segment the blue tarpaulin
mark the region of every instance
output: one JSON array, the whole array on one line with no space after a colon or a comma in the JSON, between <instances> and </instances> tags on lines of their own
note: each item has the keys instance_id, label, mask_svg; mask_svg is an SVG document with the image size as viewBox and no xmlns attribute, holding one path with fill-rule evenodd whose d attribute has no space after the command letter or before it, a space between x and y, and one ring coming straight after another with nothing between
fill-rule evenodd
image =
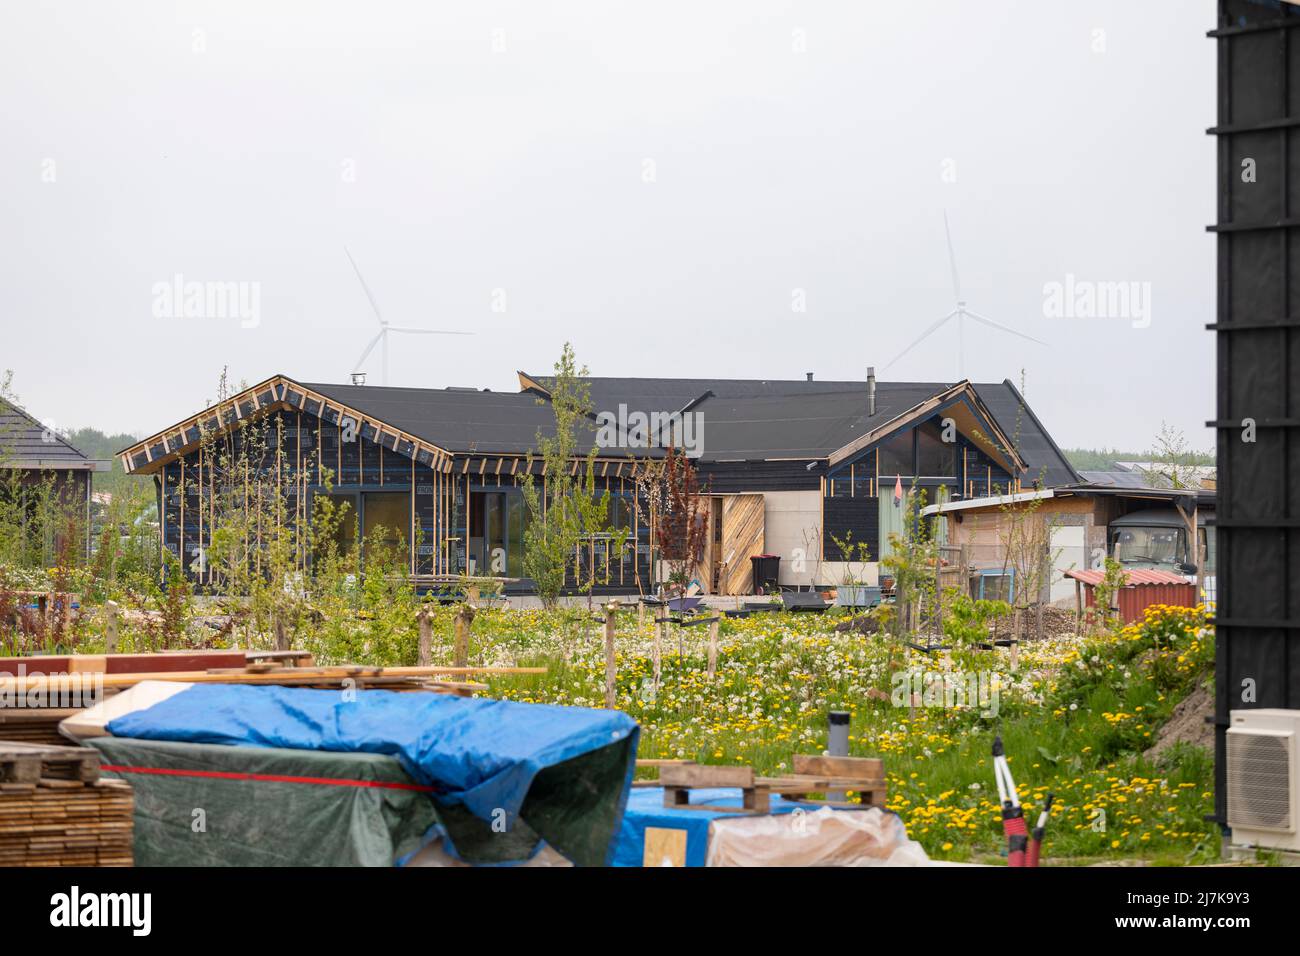
<instances>
[{"instance_id":1,"label":"blue tarpaulin","mask_svg":"<svg viewBox=\"0 0 1300 956\"><path fill-rule=\"evenodd\" d=\"M539 773L557 767L535 794L536 820L524 820L541 834L548 827L571 827L585 817L590 828L596 816L613 824L602 854L609 859L631 785L639 727L629 716L617 711L532 704L429 693L402 693L379 690L345 692L271 686L199 684L148 708L112 720L106 729L115 736L155 740L328 751L386 754L395 757L415 781L436 788L436 801L442 808L462 808L484 822L514 827ZM573 779L565 779L562 764L572 769Z\"/></svg>"},{"instance_id":2,"label":"blue tarpaulin","mask_svg":"<svg viewBox=\"0 0 1300 956\"><path fill-rule=\"evenodd\" d=\"M750 816L743 808L742 791L732 788L700 788L689 791L690 803L709 806L736 807L735 812L699 809L669 808L664 806L664 791L662 787L638 787L633 790L621 825L612 865L638 867L643 865L646 827L677 829L686 831L685 866L702 868L706 862L710 821L721 817ZM800 804L772 795L769 813L774 814L792 813Z\"/></svg>"}]
</instances>

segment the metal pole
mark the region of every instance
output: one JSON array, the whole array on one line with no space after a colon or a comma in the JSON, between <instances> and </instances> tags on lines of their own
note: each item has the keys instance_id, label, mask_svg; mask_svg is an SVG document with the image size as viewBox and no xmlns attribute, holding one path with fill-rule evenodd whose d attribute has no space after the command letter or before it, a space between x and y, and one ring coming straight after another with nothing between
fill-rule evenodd
<instances>
[{"instance_id":1,"label":"metal pole","mask_svg":"<svg viewBox=\"0 0 1300 956\"><path fill-rule=\"evenodd\" d=\"M849 735L850 715L849 711L830 711L828 715L828 743L827 752L829 756L849 756ZM847 797L844 791L828 791L825 798L830 802L846 802Z\"/></svg>"}]
</instances>

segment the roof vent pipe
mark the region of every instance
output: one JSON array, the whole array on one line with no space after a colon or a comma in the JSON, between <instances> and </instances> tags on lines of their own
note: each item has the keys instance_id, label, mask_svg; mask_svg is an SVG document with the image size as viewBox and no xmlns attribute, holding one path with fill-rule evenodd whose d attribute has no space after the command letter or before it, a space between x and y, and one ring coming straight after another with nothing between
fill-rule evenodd
<instances>
[{"instance_id":1,"label":"roof vent pipe","mask_svg":"<svg viewBox=\"0 0 1300 956\"><path fill-rule=\"evenodd\" d=\"M814 380L814 372L806 372L806 380L810 382Z\"/></svg>"},{"instance_id":2,"label":"roof vent pipe","mask_svg":"<svg viewBox=\"0 0 1300 956\"><path fill-rule=\"evenodd\" d=\"M868 367L867 372L867 413L870 418L876 414L876 380L874 367Z\"/></svg>"}]
</instances>

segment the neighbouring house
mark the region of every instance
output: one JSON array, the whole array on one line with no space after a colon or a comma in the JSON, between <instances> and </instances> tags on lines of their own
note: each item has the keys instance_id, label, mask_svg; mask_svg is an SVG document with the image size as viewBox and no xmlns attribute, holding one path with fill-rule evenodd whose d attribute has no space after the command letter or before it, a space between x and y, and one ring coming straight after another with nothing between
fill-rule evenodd
<instances>
[{"instance_id":1,"label":"neighbouring house","mask_svg":"<svg viewBox=\"0 0 1300 956\"><path fill-rule=\"evenodd\" d=\"M639 465L673 445L690 453L708 490L708 544L695 581L705 593L752 594L751 556L768 553L780 555L779 584L790 589L837 585L847 572L872 584L892 530L901 530L907 509L925 502L966 499L1074 483L1080 480L1012 383L878 383L870 371L866 381L586 378L594 414L583 440L597 451L596 485L611 496L612 527L630 535L622 553L613 553L611 529L599 530L575 558L582 568L594 563L601 592L652 591L653 516L635 503ZM531 458L537 435L553 429L549 376L519 373L519 392L301 383L277 374L120 452L126 472L156 477L163 542L197 583L215 583L203 556L213 533L212 479L256 421L259 434L274 434L274 454L258 450L261 474L274 474L296 521L310 522L314 503L322 494L352 505L363 539L377 526L396 530L409 549L410 570L417 575L492 574L521 579L525 514L521 483L530 470L545 485L540 462ZM850 570L835 543L850 535L868 547L870 561Z\"/></svg>"},{"instance_id":2,"label":"neighbouring house","mask_svg":"<svg viewBox=\"0 0 1300 956\"><path fill-rule=\"evenodd\" d=\"M1207 600L1215 600L1216 549L1214 531L1215 491L1148 486L1137 472L1082 472L1078 482L1006 495L947 502L925 507L923 515L939 517L945 524L943 534L951 548L960 548L971 576L970 589L975 596L1074 605L1076 583L1065 575L1069 570L1101 570L1108 554L1129 570L1164 570L1194 579L1200 569ZM1016 577L1026 577L1023 543L1032 540L1050 566L1034 577L1039 594L1026 595ZM1189 538L1189 519L1190 515L1198 530L1194 549Z\"/></svg>"},{"instance_id":3,"label":"neighbouring house","mask_svg":"<svg viewBox=\"0 0 1300 956\"><path fill-rule=\"evenodd\" d=\"M90 458L72 445L57 431L43 424L21 407L4 399L0 399L0 495L23 498L25 519L37 520L38 502L48 494L48 500L78 519L77 537L84 537L85 555L90 553L90 513L93 473L111 471L111 462ZM44 560L53 560L61 550L60 536L67 533L67 527L47 526Z\"/></svg>"}]
</instances>

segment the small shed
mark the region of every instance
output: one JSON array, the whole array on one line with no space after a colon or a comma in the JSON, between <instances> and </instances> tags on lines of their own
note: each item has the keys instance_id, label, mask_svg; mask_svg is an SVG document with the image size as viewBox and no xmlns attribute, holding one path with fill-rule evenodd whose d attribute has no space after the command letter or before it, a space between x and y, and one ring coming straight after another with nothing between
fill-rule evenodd
<instances>
[{"instance_id":1,"label":"small shed","mask_svg":"<svg viewBox=\"0 0 1300 956\"><path fill-rule=\"evenodd\" d=\"M1120 619L1126 625L1142 619L1146 608L1155 605L1195 607L1196 603L1196 584L1181 575L1159 569L1128 569L1124 571L1126 580L1116 596ZM1102 570L1071 570L1065 571L1065 576L1075 580L1079 613L1081 617L1084 607L1093 608L1096 604L1095 590L1105 577Z\"/></svg>"}]
</instances>

